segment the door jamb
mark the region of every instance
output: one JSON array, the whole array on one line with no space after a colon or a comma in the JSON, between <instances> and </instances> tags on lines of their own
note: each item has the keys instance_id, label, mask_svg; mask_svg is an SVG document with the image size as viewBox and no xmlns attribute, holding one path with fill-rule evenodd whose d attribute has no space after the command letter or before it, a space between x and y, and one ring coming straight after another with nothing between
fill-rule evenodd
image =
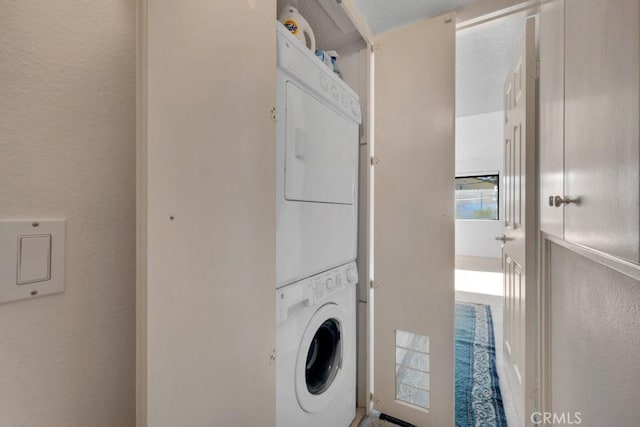
<instances>
[{"instance_id":1,"label":"door jamb","mask_svg":"<svg viewBox=\"0 0 640 427\"><path fill-rule=\"evenodd\" d=\"M532 406L541 410L547 409L550 396L550 390L547 378L550 372L548 345L542 343L549 333L548 308L548 292L544 292L543 287L547 281L543 279L548 272L543 266L543 262L548 256L549 251L542 248L548 246L548 241L544 237L536 239L536 249L539 261L534 266L536 279L534 284L538 297L536 316L537 324L537 349L527 349L527 360L532 355L538 369L535 382L536 396ZM496 0L482 7L463 7L457 11L456 22L456 33L518 13L525 13L529 17L539 13L539 0ZM369 114L371 118L367 136L370 157L375 155L373 116L375 72L375 39L367 29L357 28L367 43L367 47L370 51L369 62ZM372 381L373 369L372 344L372 311L368 310L366 329L367 338L366 345L369 356L366 361L366 388L367 404L364 409L368 415L373 407ZM366 217L369 223L366 248L360 248L366 253L367 265L371 266L373 247L372 243L373 205L373 174L370 174L366 187L368 198ZM537 165L538 127L538 96L536 83L535 98L536 121L535 126L536 163ZM361 280L365 280L367 285L373 280L372 268L367 268L367 276L361 276ZM536 28L535 37L536 55L538 55L538 29ZM540 235L538 219L536 214L535 220L536 236ZM351 19L355 22L352 8L345 8ZM373 293L369 290L368 303L373 303ZM538 177L536 172L536 190L534 196L538 197ZM530 393L526 393L527 401ZM365 166L371 168L371 163Z\"/></svg>"},{"instance_id":2,"label":"door jamb","mask_svg":"<svg viewBox=\"0 0 640 427\"><path fill-rule=\"evenodd\" d=\"M136 19L137 23L136 38L136 149L136 354L135 359L136 373L135 377L136 427L147 427L147 421L147 255L147 176L147 148L148 144L147 137L147 57L148 0L136 0Z\"/></svg>"},{"instance_id":3,"label":"door jamb","mask_svg":"<svg viewBox=\"0 0 640 427\"><path fill-rule=\"evenodd\" d=\"M539 82L539 74L536 69L534 97L535 121L534 119L535 136L532 142L535 146L535 189L533 197L536 215L534 217L535 233L531 233L534 243L533 253L537 259L532 268L534 279L534 289L536 293L535 328L535 348L526 347L525 363L533 362L535 375L530 384L525 383L525 411L535 410L544 411L550 409L551 390L550 375L551 371L550 360L550 299L548 285L549 266L548 262L549 252L549 242L540 230L539 218L537 214L539 194L538 152L539 142L539 98L538 94ZM536 0L495 0L490 4L484 4L480 7L473 5L461 8L457 13L456 34L462 33L466 30L504 18L519 13L526 13L526 19L539 15L541 2ZM536 18L534 41L536 58L539 63L539 20ZM530 341L525 335L525 342ZM525 380L529 377L525 372ZM526 419L526 413L522 417Z\"/></svg>"}]
</instances>

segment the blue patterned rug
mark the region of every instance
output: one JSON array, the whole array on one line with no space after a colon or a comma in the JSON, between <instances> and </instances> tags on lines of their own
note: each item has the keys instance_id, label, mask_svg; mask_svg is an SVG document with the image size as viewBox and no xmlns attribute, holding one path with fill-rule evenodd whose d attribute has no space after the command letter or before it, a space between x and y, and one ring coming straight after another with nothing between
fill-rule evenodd
<instances>
[{"instance_id":1,"label":"blue patterned rug","mask_svg":"<svg viewBox=\"0 0 640 427\"><path fill-rule=\"evenodd\" d=\"M482 304L462 303L456 303L455 315L455 415L456 427L503 427L507 426L497 372L494 334L490 307Z\"/></svg>"}]
</instances>

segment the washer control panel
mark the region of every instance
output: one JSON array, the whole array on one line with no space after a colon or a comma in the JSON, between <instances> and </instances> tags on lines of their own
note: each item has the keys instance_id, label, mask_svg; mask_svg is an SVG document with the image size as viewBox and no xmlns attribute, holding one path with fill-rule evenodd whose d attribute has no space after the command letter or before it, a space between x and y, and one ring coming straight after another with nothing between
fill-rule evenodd
<instances>
[{"instance_id":1,"label":"washer control panel","mask_svg":"<svg viewBox=\"0 0 640 427\"><path fill-rule=\"evenodd\" d=\"M317 296L321 295L327 295L342 289L349 285L356 285L358 278L356 265L354 261L352 263L339 267L319 275L314 284Z\"/></svg>"},{"instance_id":2,"label":"washer control panel","mask_svg":"<svg viewBox=\"0 0 640 427\"><path fill-rule=\"evenodd\" d=\"M346 289L350 286L356 286L358 279L357 267L355 261L347 264L280 288L276 290L278 313L277 312L278 323L284 322L292 312L301 307L310 307L322 304L334 293Z\"/></svg>"}]
</instances>

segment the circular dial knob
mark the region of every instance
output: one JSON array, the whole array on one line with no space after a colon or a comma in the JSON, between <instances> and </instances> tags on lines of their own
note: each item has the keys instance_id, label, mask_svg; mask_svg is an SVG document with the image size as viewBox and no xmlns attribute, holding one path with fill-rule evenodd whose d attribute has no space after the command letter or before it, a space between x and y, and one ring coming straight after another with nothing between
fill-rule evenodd
<instances>
[{"instance_id":1,"label":"circular dial knob","mask_svg":"<svg viewBox=\"0 0 640 427\"><path fill-rule=\"evenodd\" d=\"M335 85L331 85L330 90L331 95L333 98L333 99L337 101L339 99L339 95L337 87Z\"/></svg>"},{"instance_id":2,"label":"circular dial knob","mask_svg":"<svg viewBox=\"0 0 640 427\"><path fill-rule=\"evenodd\" d=\"M328 90L329 86L329 81L327 77L323 75L321 75L320 78L320 83L322 90L326 92Z\"/></svg>"},{"instance_id":3,"label":"circular dial knob","mask_svg":"<svg viewBox=\"0 0 640 427\"><path fill-rule=\"evenodd\" d=\"M347 279L349 283L353 283L357 281L357 272L354 267L349 267L346 274L347 274Z\"/></svg>"},{"instance_id":4,"label":"circular dial knob","mask_svg":"<svg viewBox=\"0 0 640 427\"><path fill-rule=\"evenodd\" d=\"M326 286L328 290L331 289L335 288L334 281L332 278L328 278L326 281Z\"/></svg>"},{"instance_id":5,"label":"circular dial knob","mask_svg":"<svg viewBox=\"0 0 640 427\"><path fill-rule=\"evenodd\" d=\"M359 111L359 107L358 103L354 100L352 98L350 106L351 107L351 111L354 116L358 116Z\"/></svg>"},{"instance_id":6,"label":"circular dial knob","mask_svg":"<svg viewBox=\"0 0 640 427\"><path fill-rule=\"evenodd\" d=\"M324 288L322 284L318 281L317 281L314 287L315 294L316 298L321 298L324 294Z\"/></svg>"}]
</instances>

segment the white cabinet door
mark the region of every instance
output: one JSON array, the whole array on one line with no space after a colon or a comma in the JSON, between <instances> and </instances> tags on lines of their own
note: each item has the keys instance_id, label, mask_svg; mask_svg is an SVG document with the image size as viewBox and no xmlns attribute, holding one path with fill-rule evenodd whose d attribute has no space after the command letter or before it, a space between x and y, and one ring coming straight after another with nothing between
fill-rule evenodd
<instances>
[{"instance_id":1,"label":"white cabinet door","mask_svg":"<svg viewBox=\"0 0 640 427\"><path fill-rule=\"evenodd\" d=\"M566 0L565 29L565 196L576 201L565 205L565 239L637 263L640 259L639 159L640 155L639 135L640 81L640 34L639 30L640 4L639 0Z\"/></svg>"},{"instance_id":2,"label":"white cabinet door","mask_svg":"<svg viewBox=\"0 0 640 427\"><path fill-rule=\"evenodd\" d=\"M139 0L138 208L137 389L138 427L238 425L243 426L275 426L275 365L270 361L275 341L275 124L271 117L276 95L275 1Z\"/></svg>"},{"instance_id":3,"label":"white cabinet door","mask_svg":"<svg viewBox=\"0 0 640 427\"><path fill-rule=\"evenodd\" d=\"M539 89L540 115L539 119L540 187L540 222L541 230L560 238L564 236L564 205L556 206L554 202L555 196L564 197L564 0L555 0L541 5L539 43L539 62L540 72Z\"/></svg>"},{"instance_id":4,"label":"white cabinet door","mask_svg":"<svg viewBox=\"0 0 640 427\"><path fill-rule=\"evenodd\" d=\"M454 129L455 21L452 14L423 21L385 33L378 38L379 48L375 53L375 154L380 160L374 169L374 282L377 287L372 296L374 314L373 377L374 409L419 426L452 426L454 422L454 190ZM405 375L409 369L414 375Z\"/></svg>"}]
</instances>

